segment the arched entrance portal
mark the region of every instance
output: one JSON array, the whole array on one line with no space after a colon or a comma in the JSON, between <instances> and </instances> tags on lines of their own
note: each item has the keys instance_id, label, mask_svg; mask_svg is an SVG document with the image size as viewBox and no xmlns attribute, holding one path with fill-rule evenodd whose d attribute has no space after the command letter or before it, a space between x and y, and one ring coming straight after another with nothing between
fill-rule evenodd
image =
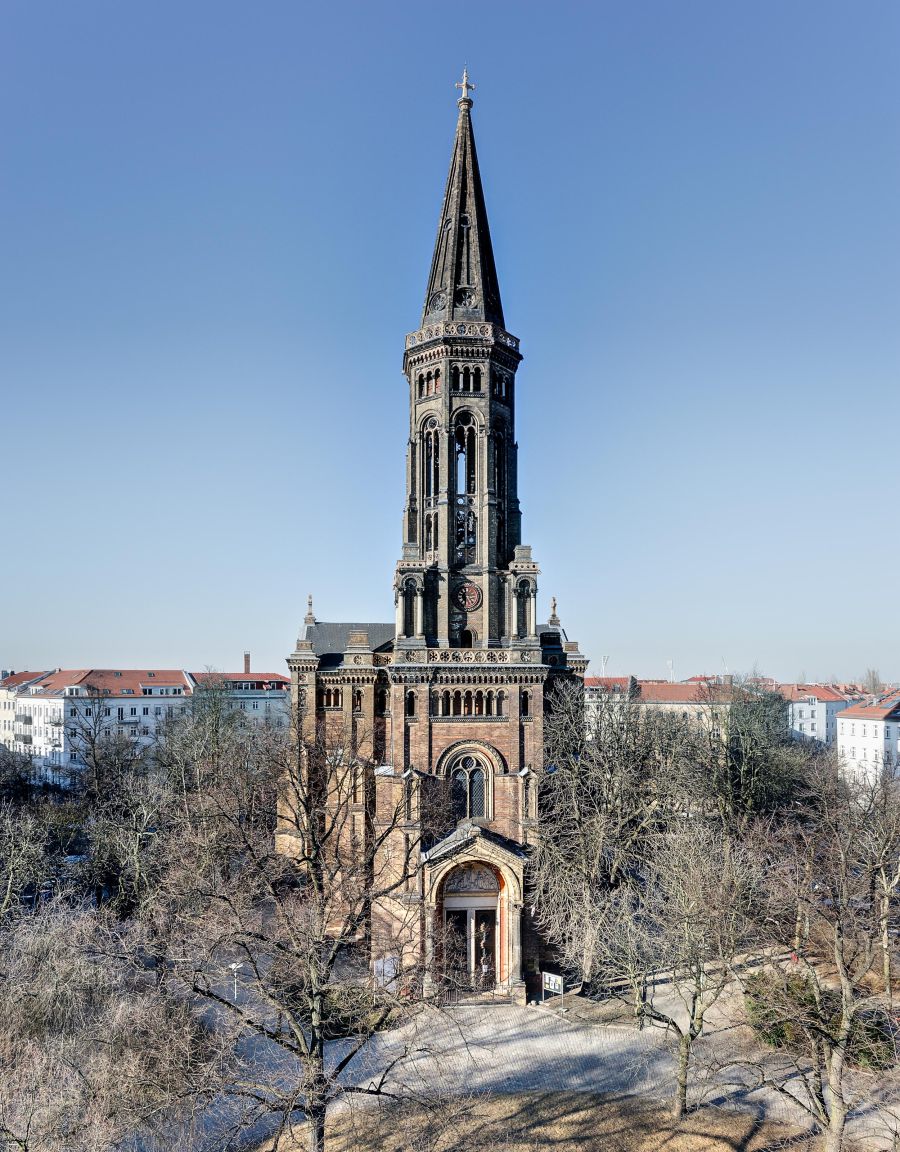
<instances>
[{"instance_id":1,"label":"arched entrance portal","mask_svg":"<svg viewBox=\"0 0 900 1152\"><path fill-rule=\"evenodd\" d=\"M501 880L494 868L484 863L468 862L454 867L447 875L443 883L444 953L443 960L445 977L458 987L467 987L479 990L491 990L498 984L500 968L506 968L499 955L500 937L500 900Z\"/></svg>"}]
</instances>

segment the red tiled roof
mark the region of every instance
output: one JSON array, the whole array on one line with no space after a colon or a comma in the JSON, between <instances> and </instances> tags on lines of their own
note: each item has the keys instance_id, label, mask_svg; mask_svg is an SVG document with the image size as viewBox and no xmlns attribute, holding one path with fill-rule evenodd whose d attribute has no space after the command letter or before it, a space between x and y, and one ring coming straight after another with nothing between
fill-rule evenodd
<instances>
[{"instance_id":1,"label":"red tiled roof","mask_svg":"<svg viewBox=\"0 0 900 1152\"><path fill-rule=\"evenodd\" d=\"M584 686L591 688L620 688L627 689L631 680L631 676L604 677L584 677Z\"/></svg>"},{"instance_id":2,"label":"red tiled roof","mask_svg":"<svg viewBox=\"0 0 900 1152\"><path fill-rule=\"evenodd\" d=\"M11 674L0 681L0 688L9 689L17 688L29 683L39 680L48 675L47 671L38 672L34 671L30 672L21 672Z\"/></svg>"},{"instance_id":3,"label":"red tiled roof","mask_svg":"<svg viewBox=\"0 0 900 1152\"><path fill-rule=\"evenodd\" d=\"M212 672L190 673L191 679L198 683L214 683L257 682L278 683L288 687L290 679L282 674L251 671L231 673L225 672Z\"/></svg>"},{"instance_id":4,"label":"red tiled roof","mask_svg":"<svg viewBox=\"0 0 900 1152\"><path fill-rule=\"evenodd\" d=\"M78 685L88 673L88 669L65 670L57 669L48 673L34 688L41 694L54 694L62 691L67 687Z\"/></svg>"},{"instance_id":5,"label":"red tiled roof","mask_svg":"<svg viewBox=\"0 0 900 1152\"><path fill-rule=\"evenodd\" d=\"M651 703L697 703L708 701L711 695L710 688L706 681L683 683L676 683L660 680L638 680L638 693L640 701Z\"/></svg>"},{"instance_id":6,"label":"red tiled roof","mask_svg":"<svg viewBox=\"0 0 900 1152\"><path fill-rule=\"evenodd\" d=\"M62 693L66 688L76 686L89 690L94 690L110 696L127 695L142 695L142 688L182 688L184 695L191 692L191 683L183 670L151 669L142 670L84 669L80 670L58 670L49 674L37 687L37 695Z\"/></svg>"},{"instance_id":7,"label":"red tiled roof","mask_svg":"<svg viewBox=\"0 0 900 1152\"><path fill-rule=\"evenodd\" d=\"M804 701L810 696L815 696L817 700L825 702L836 702L845 701L847 697L829 685L817 684L780 684L775 687L788 701Z\"/></svg>"}]
</instances>

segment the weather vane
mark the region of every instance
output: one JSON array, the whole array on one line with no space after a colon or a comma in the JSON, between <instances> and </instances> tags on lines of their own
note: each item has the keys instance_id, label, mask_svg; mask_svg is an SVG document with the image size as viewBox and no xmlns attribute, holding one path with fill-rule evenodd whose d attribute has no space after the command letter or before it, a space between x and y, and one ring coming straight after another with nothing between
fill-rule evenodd
<instances>
[{"instance_id":1,"label":"weather vane","mask_svg":"<svg viewBox=\"0 0 900 1152\"><path fill-rule=\"evenodd\" d=\"M462 90L462 99L465 100L471 99L468 94L470 90L475 91L475 85L470 82L468 76L467 69L465 66L461 82L456 82L455 87Z\"/></svg>"}]
</instances>

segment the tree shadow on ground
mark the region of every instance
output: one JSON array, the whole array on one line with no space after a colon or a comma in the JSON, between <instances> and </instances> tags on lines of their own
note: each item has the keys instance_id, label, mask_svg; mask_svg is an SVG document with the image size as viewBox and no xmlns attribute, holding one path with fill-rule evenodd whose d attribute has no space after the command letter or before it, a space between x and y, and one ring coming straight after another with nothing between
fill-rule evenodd
<instances>
[{"instance_id":1,"label":"tree shadow on ground","mask_svg":"<svg viewBox=\"0 0 900 1152\"><path fill-rule=\"evenodd\" d=\"M556 1092L507 1095L481 1094L421 1097L345 1109L332 1118L329 1152L506 1152L530 1152L536 1148L553 1152L780 1152L814 1152L818 1144L807 1132L732 1111L707 1108L692 1112L680 1122L673 1122L663 1106L645 1104L631 1095Z\"/></svg>"}]
</instances>

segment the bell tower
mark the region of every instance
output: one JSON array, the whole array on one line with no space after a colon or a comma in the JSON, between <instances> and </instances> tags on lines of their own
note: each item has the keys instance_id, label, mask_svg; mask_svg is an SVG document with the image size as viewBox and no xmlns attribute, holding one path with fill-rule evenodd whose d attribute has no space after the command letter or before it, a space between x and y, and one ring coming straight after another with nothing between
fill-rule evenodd
<instances>
[{"instance_id":1,"label":"bell tower","mask_svg":"<svg viewBox=\"0 0 900 1152\"><path fill-rule=\"evenodd\" d=\"M521 359L518 339L506 331L472 126L472 86L464 72L456 132L420 326L406 338L403 368L408 381L410 414L402 553L395 575L396 635L406 648L537 648L536 603L538 569L521 540L521 516L517 491L517 446L515 438L516 372Z\"/></svg>"}]
</instances>

